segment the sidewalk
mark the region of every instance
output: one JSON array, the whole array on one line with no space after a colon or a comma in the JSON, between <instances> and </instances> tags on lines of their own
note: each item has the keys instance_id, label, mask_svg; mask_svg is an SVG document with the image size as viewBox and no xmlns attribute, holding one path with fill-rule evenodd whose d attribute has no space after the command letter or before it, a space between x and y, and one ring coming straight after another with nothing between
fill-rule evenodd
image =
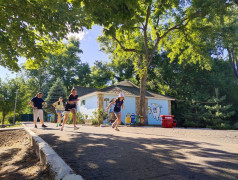
<instances>
[{"instance_id":1,"label":"sidewalk","mask_svg":"<svg viewBox=\"0 0 238 180\"><path fill-rule=\"evenodd\" d=\"M32 130L46 141L65 161L77 173L81 175L86 179L238 179L238 131L225 131L201 129L183 129L181 128L169 129L153 127L120 127L120 133L109 127L103 127L81 126L79 130L73 131L73 125L67 125L62 133L53 123L46 123L48 128L43 129L38 122L38 129L34 129L32 123L28 123L27 126L32 127Z\"/></svg>"}]
</instances>

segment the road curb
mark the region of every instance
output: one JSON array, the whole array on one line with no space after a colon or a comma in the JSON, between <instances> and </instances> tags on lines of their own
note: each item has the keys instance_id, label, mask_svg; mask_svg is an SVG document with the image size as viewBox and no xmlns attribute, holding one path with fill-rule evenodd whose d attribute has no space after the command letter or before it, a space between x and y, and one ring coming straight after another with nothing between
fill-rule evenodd
<instances>
[{"instance_id":1,"label":"road curb","mask_svg":"<svg viewBox=\"0 0 238 180\"><path fill-rule=\"evenodd\" d=\"M50 173L52 177L56 180L83 180L82 176L75 174L74 172L64 161L45 141L33 132L23 123L23 126L26 131L29 135L30 136L31 144L35 150L37 155L40 159L41 164L44 165L48 166L50 169Z\"/></svg>"},{"instance_id":2,"label":"road curb","mask_svg":"<svg viewBox=\"0 0 238 180\"><path fill-rule=\"evenodd\" d=\"M19 130L24 129L24 127L16 127L14 128L0 128L0 131L6 131Z\"/></svg>"}]
</instances>

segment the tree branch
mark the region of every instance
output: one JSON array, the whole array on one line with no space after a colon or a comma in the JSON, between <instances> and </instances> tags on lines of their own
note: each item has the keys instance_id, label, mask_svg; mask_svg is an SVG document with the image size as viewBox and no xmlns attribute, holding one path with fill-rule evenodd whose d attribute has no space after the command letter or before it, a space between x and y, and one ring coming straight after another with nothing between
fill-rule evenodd
<instances>
[{"instance_id":1,"label":"tree branch","mask_svg":"<svg viewBox=\"0 0 238 180\"><path fill-rule=\"evenodd\" d=\"M150 3L147 9L147 12L145 25L143 29L144 33L144 38L145 52L145 56L146 60L149 60L148 44L147 29L148 25L149 17L151 13L151 5Z\"/></svg>"},{"instance_id":2,"label":"tree branch","mask_svg":"<svg viewBox=\"0 0 238 180\"><path fill-rule=\"evenodd\" d=\"M149 60L147 64L147 66L149 66L151 62L156 49L157 49L158 44L162 38L163 38L170 32L176 29L181 29L181 27L183 27L187 26L187 24L191 21L192 17L194 17L195 15L195 17L201 13L199 12L197 12L195 13L190 16L185 18L178 24L177 24L174 26L170 28L161 36L160 36L158 32L156 33L157 37L156 43L155 44L152 50ZM183 26L183 24L187 19L187 21Z\"/></svg>"},{"instance_id":3,"label":"tree branch","mask_svg":"<svg viewBox=\"0 0 238 180\"><path fill-rule=\"evenodd\" d=\"M120 46L123 51L130 52L135 52L139 53L139 51L135 49L129 49L124 47L121 43L116 37L112 35L112 37Z\"/></svg>"}]
</instances>

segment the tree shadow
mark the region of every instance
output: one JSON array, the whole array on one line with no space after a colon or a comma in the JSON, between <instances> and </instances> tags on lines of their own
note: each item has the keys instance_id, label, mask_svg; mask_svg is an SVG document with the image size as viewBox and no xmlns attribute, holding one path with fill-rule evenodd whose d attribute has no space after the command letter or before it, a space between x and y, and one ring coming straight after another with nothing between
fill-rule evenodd
<instances>
[{"instance_id":1,"label":"tree shadow","mask_svg":"<svg viewBox=\"0 0 238 180\"><path fill-rule=\"evenodd\" d=\"M55 134L44 134L40 135L43 139L49 143L52 147L65 161L77 173L81 175L86 179L238 179L238 154L212 148L206 148L202 147L203 142L197 142L167 138L137 138L116 136L112 134L108 135L93 133L75 133L66 141L59 140L59 136ZM213 146L212 142L209 146ZM196 159L191 159L191 157Z\"/></svg>"}]
</instances>

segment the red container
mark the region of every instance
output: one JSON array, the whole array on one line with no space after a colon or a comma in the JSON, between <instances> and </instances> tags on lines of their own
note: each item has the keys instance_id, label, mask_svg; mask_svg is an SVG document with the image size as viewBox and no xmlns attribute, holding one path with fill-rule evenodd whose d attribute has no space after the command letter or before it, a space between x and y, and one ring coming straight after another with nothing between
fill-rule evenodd
<instances>
[{"instance_id":1,"label":"red container","mask_svg":"<svg viewBox=\"0 0 238 180\"><path fill-rule=\"evenodd\" d=\"M174 120L174 116L172 115L163 115L159 116L162 118L162 127L165 128L172 128L176 126L176 121Z\"/></svg>"}]
</instances>

